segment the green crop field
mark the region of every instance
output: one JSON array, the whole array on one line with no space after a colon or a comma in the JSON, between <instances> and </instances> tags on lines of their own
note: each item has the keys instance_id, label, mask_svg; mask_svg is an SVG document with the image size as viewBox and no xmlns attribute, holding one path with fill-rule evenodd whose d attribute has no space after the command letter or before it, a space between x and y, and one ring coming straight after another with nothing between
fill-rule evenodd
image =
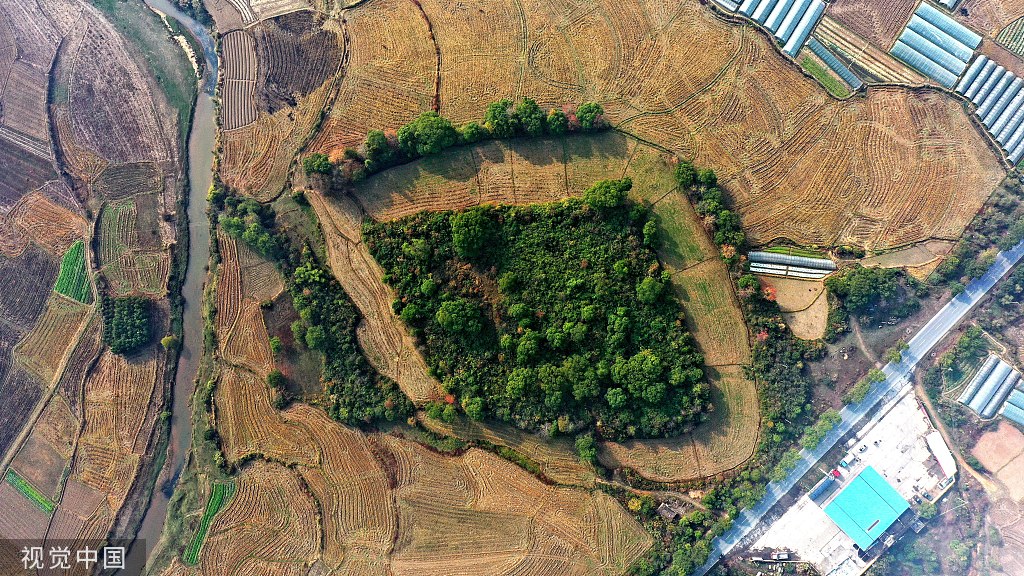
<instances>
[{"instance_id":1,"label":"green crop field","mask_svg":"<svg viewBox=\"0 0 1024 576\"><path fill-rule=\"evenodd\" d=\"M826 254L823 252L815 250L785 246L776 246L765 249L764 251L774 253L811 258L826 258Z\"/></svg>"},{"instance_id":2,"label":"green crop field","mask_svg":"<svg viewBox=\"0 0 1024 576\"><path fill-rule=\"evenodd\" d=\"M6 481L41 510L48 514L52 514L55 508L55 504L37 489L19 475L13 470L9 470L6 476Z\"/></svg>"},{"instance_id":3,"label":"green crop field","mask_svg":"<svg viewBox=\"0 0 1024 576\"><path fill-rule=\"evenodd\" d=\"M54 288L59 293L86 304L92 303L92 294L85 259L85 247L83 241L76 241L68 250L61 259L60 272Z\"/></svg>"},{"instance_id":4,"label":"green crop field","mask_svg":"<svg viewBox=\"0 0 1024 576\"><path fill-rule=\"evenodd\" d=\"M850 94L850 90L827 69L821 65L815 60L809 57L805 57L801 62L801 66L817 80L822 84L829 93L838 98L847 98Z\"/></svg>"},{"instance_id":5,"label":"green crop field","mask_svg":"<svg viewBox=\"0 0 1024 576\"><path fill-rule=\"evenodd\" d=\"M183 556L183 560L188 566L197 564L200 552L210 526L215 516L225 505L234 493L236 488L234 482L222 483L213 483L212 492L199 525Z\"/></svg>"}]
</instances>

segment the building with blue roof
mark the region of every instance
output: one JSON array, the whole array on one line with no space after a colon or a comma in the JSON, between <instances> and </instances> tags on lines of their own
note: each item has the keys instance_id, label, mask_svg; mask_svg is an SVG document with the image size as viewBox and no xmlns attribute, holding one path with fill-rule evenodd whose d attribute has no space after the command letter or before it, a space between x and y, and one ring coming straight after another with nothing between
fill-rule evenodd
<instances>
[{"instance_id":1,"label":"building with blue roof","mask_svg":"<svg viewBox=\"0 0 1024 576\"><path fill-rule=\"evenodd\" d=\"M910 507L908 502L872 467L868 466L845 487L824 509L827 516L864 551L870 549L879 539Z\"/></svg>"}]
</instances>

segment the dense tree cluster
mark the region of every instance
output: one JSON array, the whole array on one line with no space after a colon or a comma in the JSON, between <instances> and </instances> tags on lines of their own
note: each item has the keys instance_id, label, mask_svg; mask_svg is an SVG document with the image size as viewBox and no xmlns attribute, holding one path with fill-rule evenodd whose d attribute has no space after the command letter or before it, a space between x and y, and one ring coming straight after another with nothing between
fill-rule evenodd
<instances>
[{"instance_id":1,"label":"dense tree cluster","mask_svg":"<svg viewBox=\"0 0 1024 576\"><path fill-rule=\"evenodd\" d=\"M961 292L968 282L983 275L994 262L999 250L1008 250L1024 239L1024 205L1021 201L1024 191L1018 178L1011 176L995 192L954 248L929 278L931 284L945 284L951 287L955 294Z\"/></svg>"},{"instance_id":2,"label":"dense tree cluster","mask_svg":"<svg viewBox=\"0 0 1024 576\"><path fill-rule=\"evenodd\" d=\"M667 280L651 248L644 243L643 229L650 218L646 209L625 200L629 180L596 183L582 198L528 207L478 207L459 213L423 213L392 223L367 223L363 231L370 250L386 271L385 280L399 292L393 307L425 347L428 363L461 408L472 417L494 416L526 429L555 429L567 433L595 428L603 437L660 436L681 433L707 410L709 389L703 377L702 358L684 325L682 308L668 295ZM440 416L449 407L435 407Z\"/></svg>"},{"instance_id":3,"label":"dense tree cluster","mask_svg":"<svg viewBox=\"0 0 1024 576\"><path fill-rule=\"evenodd\" d=\"M141 297L132 297L114 298L105 295L101 301L101 305L104 324L103 338L105 343L110 347L111 352L122 355L127 355L141 348L150 342L152 337L151 326L151 305L149 300Z\"/></svg>"},{"instance_id":4,"label":"dense tree cluster","mask_svg":"<svg viewBox=\"0 0 1024 576\"><path fill-rule=\"evenodd\" d=\"M251 198L242 199L223 188L214 187L207 198L213 207L219 211L218 223L221 229L229 235L246 243L258 253L271 260L278 261L285 257L286 240L276 232L276 219L273 209Z\"/></svg>"},{"instance_id":5,"label":"dense tree cluster","mask_svg":"<svg viewBox=\"0 0 1024 576\"><path fill-rule=\"evenodd\" d=\"M738 253L745 247L746 239L739 216L731 207L728 196L718 185L717 175L710 169L699 169L687 160L680 160L675 171L675 177L680 189L688 194L698 215L702 217L705 228L709 231L715 244L719 246L723 257L731 264L738 261Z\"/></svg>"},{"instance_id":6,"label":"dense tree cluster","mask_svg":"<svg viewBox=\"0 0 1024 576\"><path fill-rule=\"evenodd\" d=\"M355 331L361 316L331 273L320 266L307 254L303 262L293 270L288 286L295 306L301 318L301 323L294 328L306 345L324 354L323 378L325 389L325 407L334 419L357 426L381 420L394 420L412 412L413 405L393 381L382 376L370 366L358 345Z\"/></svg>"},{"instance_id":7,"label":"dense tree cluster","mask_svg":"<svg viewBox=\"0 0 1024 576\"><path fill-rule=\"evenodd\" d=\"M832 295L838 297L847 313L879 320L886 316L907 317L919 308L919 299L901 284L902 273L898 270L875 267L866 268L858 265L835 273L826 280L826 286Z\"/></svg>"},{"instance_id":8,"label":"dense tree cluster","mask_svg":"<svg viewBox=\"0 0 1024 576\"><path fill-rule=\"evenodd\" d=\"M381 130L369 131L360 151L349 150L340 166L341 180L354 181L392 166L426 156L434 155L454 146L472 144L488 139L505 139L519 136L538 137L547 135L558 136L573 132L590 132L608 127L601 105L593 102L584 103L577 108L552 108L546 112L530 97L516 103L506 98L488 105L483 119L457 126L434 111L425 112L390 135ZM306 166L306 172L321 172L310 167ZM305 160L309 161L318 156L314 154Z\"/></svg>"}]
</instances>

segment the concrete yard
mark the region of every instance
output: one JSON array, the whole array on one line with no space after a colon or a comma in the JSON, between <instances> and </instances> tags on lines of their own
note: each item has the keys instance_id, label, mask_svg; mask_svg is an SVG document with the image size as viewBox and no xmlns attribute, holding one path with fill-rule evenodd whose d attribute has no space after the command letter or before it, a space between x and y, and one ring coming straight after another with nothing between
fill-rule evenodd
<instances>
[{"instance_id":1,"label":"concrete yard","mask_svg":"<svg viewBox=\"0 0 1024 576\"><path fill-rule=\"evenodd\" d=\"M846 463L822 461L819 469L836 470L838 476L828 489L821 491L813 501L808 493L802 494L797 502L771 525L751 547L752 555L767 558L775 551L788 551L800 560L814 565L823 576L855 576L864 573L880 552L894 543L917 519L916 511L923 502L937 500L953 484L939 463L942 458L949 464L948 454L937 457L929 447L928 437L934 430L927 415L912 392L907 391L896 401L887 405L888 411L878 416L847 443L847 453L840 459ZM912 508L902 515L885 530L881 526L875 542L864 552L855 546L855 541L826 514L825 509L868 467L874 469ZM946 445L932 436L932 445L940 452Z\"/></svg>"}]
</instances>

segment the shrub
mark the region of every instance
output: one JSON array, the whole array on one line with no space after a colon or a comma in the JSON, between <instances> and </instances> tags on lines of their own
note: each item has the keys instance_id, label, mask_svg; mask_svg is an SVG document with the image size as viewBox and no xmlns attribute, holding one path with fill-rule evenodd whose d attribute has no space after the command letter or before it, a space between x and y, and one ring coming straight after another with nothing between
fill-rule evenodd
<instances>
[{"instance_id":1,"label":"shrub","mask_svg":"<svg viewBox=\"0 0 1024 576\"><path fill-rule=\"evenodd\" d=\"M315 153L303 159L303 167L307 175L318 174L330 174L333 168L333 165L327 155L322 153Z\"/></svg>"}]
</instances>

